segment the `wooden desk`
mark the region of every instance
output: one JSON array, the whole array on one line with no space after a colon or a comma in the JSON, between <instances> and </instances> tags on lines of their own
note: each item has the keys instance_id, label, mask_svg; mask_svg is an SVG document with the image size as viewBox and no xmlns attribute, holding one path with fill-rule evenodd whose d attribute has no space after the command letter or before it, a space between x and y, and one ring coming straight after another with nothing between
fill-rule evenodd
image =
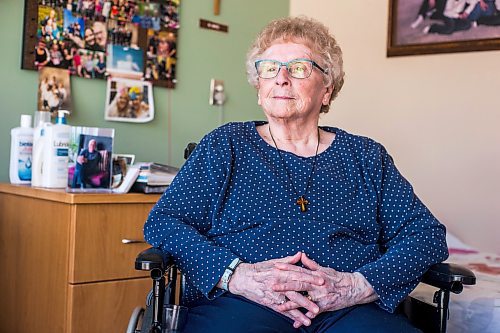
<instances>
[{"instance_id":1,"label":"wooden desk","mask_svg":"<svg viewBox=\"0 0 500 333\"><path fill-rule=\"evenodd\" d=\"M0 332L19 333L54 333L125 332L132 309L138 305L144 305L146 295L151 286L150 278L143 272L134 270L134 261L137 254L149 245L142 243L123 244L122 239L143 240L142 227L149 211L160 195L130 194L70 194L62 190L49 190L0 183Z\"/></svg>"}]
</instances>

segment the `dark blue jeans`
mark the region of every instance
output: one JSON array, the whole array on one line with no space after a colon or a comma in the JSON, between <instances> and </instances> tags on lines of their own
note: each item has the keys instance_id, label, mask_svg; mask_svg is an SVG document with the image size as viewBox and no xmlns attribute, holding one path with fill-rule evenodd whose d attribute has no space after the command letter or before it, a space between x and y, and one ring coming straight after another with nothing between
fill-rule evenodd
<instances>
[{"instance_id":1,"label":"dark blue jeans","mask_svg":"<svg viewBox=\"0 0 500 333\"><path fill-rule=\"evenodd\" d=\"M431 33L445 34L448 35L453 33L457 31L467 30L471 27L471 23L469 21L460 19L455 19L446 17L442 20L444 24L432 24L429 31Z\"/></svg>"},{"instance_id":2,"label":"dark blue jeans","mask_svg":"<svg viewBox=\"0 0 500 333\"><path fill-rule=\"evenodd\" d=\"M234 295L226 294L212 301L202 300L190 306L187 325L184 330L185 333L291 333L360 333L367 332L374 333L378 332L383 333L414 333L421 332L412 326L404 316L397 314L391 314L381 309L375 304L360 305L337 311L323 313L313 320L311 326L297 329L293 328L291 320L284 316L268 308Z\"/></svg>"},{"instance_id":3,"label":"dark blue jeans","mask_svg":"<svg viewBox=\"0 0 500 333\"><path fill-rule=\"evenodd\" d=\"M495 1L493 0L485 0L485 1L488 6L487 10L482 10L481 6L480 8L480 3L477 3L472 11L467 18L470 21L476 21L482 17L486 17L494 15L496 12Z\"/></svg>"}]
</instances>

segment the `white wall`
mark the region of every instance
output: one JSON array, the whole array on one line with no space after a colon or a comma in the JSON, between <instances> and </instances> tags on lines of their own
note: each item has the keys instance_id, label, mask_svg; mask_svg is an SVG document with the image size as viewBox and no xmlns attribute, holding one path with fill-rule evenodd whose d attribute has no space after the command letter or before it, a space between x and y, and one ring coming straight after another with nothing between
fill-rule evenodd
<instances>
[{"instance_id":1,"label":"white wall","mask_svg":"<svg viewBox=\"0 0 500 333\"><path fill-rule=\"evenodd\" d=\"M422 200L448 229L467 243L486 251L500 253L500 182L500 51L493 51L386 58L388 7L388 0L369 0L357 1L335 0L290 0L290 10L292 17L301 14L313 17L326 24L337 38L344 52L346 82L330 113L323 116L322 123L340 127L352 132L369 136L384 144L393 157L399 169L414 186L416 192Z\"/></svg>"}]
</instances>

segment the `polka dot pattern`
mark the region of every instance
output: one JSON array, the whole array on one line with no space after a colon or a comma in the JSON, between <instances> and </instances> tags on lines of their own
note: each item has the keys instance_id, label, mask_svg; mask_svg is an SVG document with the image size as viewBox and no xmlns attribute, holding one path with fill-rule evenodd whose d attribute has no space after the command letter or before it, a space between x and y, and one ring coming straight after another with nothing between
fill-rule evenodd
<instances>
[{"instance_id":1,"label":"polka dot pattern","mask_svg":"<svg viewBox=\"0 0 500 333\"><path fill-rule=\"evenodd\" d=\"M416 285L420 276L430 265L446 259L445 227L438 222L416 196L411 185L400 174L383 146L366 137L356 136L334 127L321 127L326 131L333 132L337 135L331 146L317 157L317 165L306 197L310 202L307 213L302 213L295 203L296 197L277 150L262 139L255 128L264 122L243 122L224 125L204 137L168 189L151 211L144 228L145 237L150 244L172 254L188 281L185 297L186 303L204 296L210 299L220 295L224 292L215 287L227 265L236 257L251 263L287 256L302 250L321 265L344 271L362 273L371 284L379 296L378 305L391 312ZM304 158L288 152L281 152L298 192L304 191L314 157Z\"/></svg>"}]
</instances>

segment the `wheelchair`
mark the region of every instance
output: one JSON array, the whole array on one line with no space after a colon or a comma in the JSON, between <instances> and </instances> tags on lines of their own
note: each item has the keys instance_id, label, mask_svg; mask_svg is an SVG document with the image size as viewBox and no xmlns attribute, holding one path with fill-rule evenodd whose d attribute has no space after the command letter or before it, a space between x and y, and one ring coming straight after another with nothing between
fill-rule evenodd
<instances>
[{"instance_id":1,"label":"wheelchair","mask_svg":"<svg viewBox=\"0 0 500 333\"><path fill-rule=\"evenodd\" d=\"M146 298L146 307L137 307L132 313L126 333L160 333L163 324L162 315L164 306L170 304L180 304L184 287L184 279L173 262L173 258L168 254L157 248L149 248L138 255L135 261L135 269L149 272L154 286ZM433 298L434 304L429 304L408 296L402 303L399 310L407 316L412 324L426 333L446 333L449 311L450 293L460 294L464 285L473 285L477 282L474 273L465 267L448 263L439 263L432 266L423 276L421 282L437 288Z\"/></svg>"},{"instance_id":2,"label":"wheelchair","mask_svg":"<svg viewBox=\"0 0 500 333\"><path fill-rule=\"evenodd\" d=\"M162 317L163 307L172 304L180 304L185 284L184 278L174 264L173 259L170 255L157 248L150 248L137 255L135 262L135 270L149 271L153 284L152 289L147 296L145 308L141 306L135 308L132 313L126 333L161 333L164 322ZM473 285L477 282L474 273L465 267L448 263L439 263L434 265L423 275L421 282L437 288L433 298L433 305L409 296L401 303L397 311L404 313L413 325L426 333L445 333L447 328L447 322L449 314L450 293L460 294L464 285ZM183 153L186 160L196 147L197 143L189 143Z\"/></svg>"}]
</instances>

